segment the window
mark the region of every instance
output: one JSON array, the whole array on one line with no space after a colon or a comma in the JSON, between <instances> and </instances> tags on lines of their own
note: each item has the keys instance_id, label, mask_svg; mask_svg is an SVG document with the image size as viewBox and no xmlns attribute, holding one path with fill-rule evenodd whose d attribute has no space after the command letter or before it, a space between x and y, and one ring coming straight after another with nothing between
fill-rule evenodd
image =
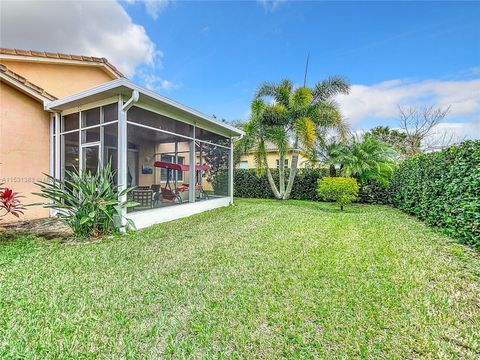
<instances>
[{"instance_id":1,"label":"window","mask_svg":"<svg viewBox=\"0 0 480 360\"><path fill-rule=\"evenodd\" d=\"M100 124L100 108L94 108L82 112L82 127L87 127L96 125Z\"/></svg>"},{"instance_id":2,"label":"window","mask_svg":"<svg viewBox=\"0 0 480 360\"><path fill-rule=\"evenodd\" d=\"M284 162L284 168L286 168L287 170L288 166L288 159L285 159ZM276 159L276 167L278 170L280 161L279 159Z\"/></svg>"},{"instance_id":3,"label":"window","mask_svg":"<svg viewBox=\"0 0 480 360\"><path fill-rule=\"evenodd\" d=\"M229 147L230 145L230 139L226 137L219 135L198 127L196 127L195 130L195 136L196 140L206 141L209 142L223 146L225 146Z\"/></svg>"},{"instance_id":4,"label":"window","mask_svg":"<svg viewBox=\"0 0 480 360\"><path fill-rule=\"evenodd\" d=\"M117 161L118 158L117 145L118 140L117 131L118 124L114 121L108 125L101 124L102 115L108 110L111 114L117 107L117 103L90 109L67 115L61 117L61 150L62 172L61 176L65 177L65 170L71 171L75 169L81 171L85 170L95 173L98 167L104 165L110 160L113 170L117 170L118 166Z\"/></svg>"},{"instance_id":5,"label":"window","mask_svg":"<svg viewBox=\"0 0 480 360\"><path fill-rule=\"evenodd\" d=\"M75 130L79 128L79 113L72 113L74 114L67 115L62 117L62 130L63 132L68 131Z\"/></svg>"},{"instance_id":6,"label":"window","mask_svg":"<svg viewBox=\"0 0 480 360\"><path fill-rule=\"evenodd\" d=\"M103 122L105 123L114 121L118 120L118 105L117 103L113 103L105 106L103 106Z\"/></svg>"},{"instance_id":7,"label":"window","mask_svg":"<svg viewBox=\"0 0 480 360\"><path fill-rule=\"evenodd\" d=\"M175 163L175 159L174 155L166 155L162 154L161 157L161 161L164 162ZM183 172L181 171L174 170L170 172L170 179L168 180L173 180L175 177L175 173L179 172L178 173L178 181L183 181ZM167 169L161 169L161 181L166 183L167 179ZM178 164L184 164L184 157L180 156L178 156Z\"/></svg>"},{"instance_id":8,"label":"window","mask_svg":"<svg viewBox=\"0 0 480 360\"><path fill-rule=\"evenodd\" d=\"M128 122L143 125L177 134L185 136L192 137L193 135L193 126L189 125L189 124L174 120L165 116L134 106L127 112Z\"/></svg>"},{"instance_id":9,"label":"window","mask_svg":"<svg viewBox=\"0 0 480 360\"><path fill-rule=\"evenodd\" d=\"M249 168L248 161L240 161L238 168L241 169L247 169ZM277 166L278 168L278 164L277 162ZM278 160L277 161L278 163Z\"/></svg>"}]
</instances>

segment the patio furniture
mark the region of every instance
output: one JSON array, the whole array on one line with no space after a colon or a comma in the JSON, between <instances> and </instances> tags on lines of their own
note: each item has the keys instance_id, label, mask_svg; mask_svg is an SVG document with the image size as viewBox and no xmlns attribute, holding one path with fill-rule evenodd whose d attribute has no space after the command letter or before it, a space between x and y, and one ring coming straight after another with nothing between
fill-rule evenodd
<instances>
[{"instance_id":1,"label":"patio furniture","mask_svg":"<svg viewBox=\"0 0 480 360\"><path fill-rule=\"evenodd\" d=\"M138 203L139 205L135 207L135 210L153 209L153 191L149 189L148 185L145 190L145 187L138 187L134 189L128 194L129 200Z\"/></svg>"}]
</instances>

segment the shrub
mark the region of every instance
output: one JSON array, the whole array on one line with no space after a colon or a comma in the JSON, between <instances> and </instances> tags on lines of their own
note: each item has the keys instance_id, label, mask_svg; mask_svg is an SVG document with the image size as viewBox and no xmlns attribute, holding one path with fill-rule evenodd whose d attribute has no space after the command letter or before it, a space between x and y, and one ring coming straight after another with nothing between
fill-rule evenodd
<instances>
[{"instance_id":1,"label":"shrub","mask_svg":"<svg viewBox=\"0 0 480 360\"><path fill-rule=\"evenodd\" d=\"M440 152L425 154L403 161L395 173L391 183L393 204L397 207L424 220L429 224L440 227L447 233L462 240L463 242L480 248L480 141L468 141Z\"/></svg>"},{"instance_id":2,"label":"shrub","mask_svg":"<svg viewBox=\"0 0 480 360\"><path fill-rule=\"evenodd\" d=\"M340 177L326 177L322 179L318 179L318 186L317 191L319 196L322 200L329 201L335 201L339 205L341 210L343 211L343 207L349 204L357 199L358 195L359 187L356 180L354 178Z\"/></svg>"},{"instance_id":3,"label":"shrub","mask_svg":"<svg viewBox=\"0 0 480 360\"><path fill-rule=\"evenodd\" d=\"M391 187L389 182L381 182L376 180L370 179L371 180L362 181L359 185L359 197L358 201L361 203L372 204L384 204L386 205L391 204Z\"/></svg>"},{"instance_id":4,"label":"shrub","mask_svg":"<svg viewBox=\"0 0 480 360\"><path fill-rule=\"evenodd\" d=\"M4 184L0 184L0 213L0 217L5 217L8 213L18 218L25 208L19 199L21 198L17 192L13 192L13 190L8 188L2 188L1 186Z\"/></svg>"},{"instance_id":5,"label":"shrub","mask_svg":"<svg viewBox=\"0 0 480 360\"><path fill-rule=\"evenodd\" d=\"M48 204L42 204L47 208L58 210L58 217L70 227L75 235L82 237L98 236L113 233L123 227L121 223L123 209L139 205L133 202L120 202L117 197L127 194L132 188L126 189L119 193L118 186L114 186L114 174L109 163L104 167L98 169L95 175L88 171L65 171L65 179L59 180L46 174L50 181L37 183L41 188L41 192L35 194L49 200ZM131 220L127 218L126 225L127 229L135 227Z\"/></svg>"},{"instance_id":6,"label":"shrub","mask_svg":"<svg viewBox=\"0 0 480 360\"><path fill-rule=\"evenodd\" d=\"M275 198L267 180L266 173L258 177L255 169L235 169L234 174L234 196L238 197L255 198ZM316 188L318 178L328 175L328 170L324 169L317 169L303 168L298 170L295 179L290 198L300 200L317 200ZM272 175L277 185L279 178L277 169L272 169ZM285 171L287 179L290 171L286 169Z\"/></svg>"}]
</instances>

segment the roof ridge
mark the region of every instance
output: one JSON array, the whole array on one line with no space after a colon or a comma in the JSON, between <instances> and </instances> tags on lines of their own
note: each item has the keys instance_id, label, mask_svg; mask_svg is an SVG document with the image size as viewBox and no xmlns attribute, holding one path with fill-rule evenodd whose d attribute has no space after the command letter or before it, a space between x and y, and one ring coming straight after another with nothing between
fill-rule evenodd
<instances>
[{"instance_id":1,"label":"roof ridge","mask_svg":"<svg viewBox=\"0 0 480 360\"><path fill-rule=\"evenodd\" d=\"M105 64L110 70L120 77L125 78L125 75L121 72L112 64L104 57L98 57L70 54L42 51L28 50L5 48L0 48L0 54L17 56L32 57L39 57L51 59L67 60L80 61L93 62Z\"/></svg>"},{"instance_id":2,"label":"roof ridge","mask_svg":"<svg viewBox=\"0 0 480 360\"><path fill-rule=\"evenodd\" d=\"M0 72L5 74L11 78L21 83L29 88L33 91L42 96L52 101L57 99L58 98L49 93L39 86L29 81L23 76L11 70L5 65L1 63L0 64Z\"/></svg>"}]
</instances>

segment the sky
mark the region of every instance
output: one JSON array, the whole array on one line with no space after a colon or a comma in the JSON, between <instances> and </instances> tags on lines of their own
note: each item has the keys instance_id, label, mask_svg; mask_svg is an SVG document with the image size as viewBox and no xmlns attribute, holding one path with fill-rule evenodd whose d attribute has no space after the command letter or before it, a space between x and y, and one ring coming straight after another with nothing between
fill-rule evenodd
<instances>
[{"instance_id":1,"label":"sky","mask_svg":"<svg viewBox=\"0 0 480 360\"><path fill-rule=\"evenodd\" d=\"M141 0L103 1L0 1L0 42L2 47L52 51L106 57L134 82L210 115L230 121L248 120L250 103L257 87L264 81L276 82L288 77L297 85L302 85L307 54L310 58L307 82L310 86L331 75L344 75L352 84L350 94L336 99L353 130L365 130L378 125L398 126L398 105L452 107L441 128L455 133L459 138L480 138L480 2L412 2L377 1L373 2L229 1L205 2Z\"/></svg>"}]
</instances>

